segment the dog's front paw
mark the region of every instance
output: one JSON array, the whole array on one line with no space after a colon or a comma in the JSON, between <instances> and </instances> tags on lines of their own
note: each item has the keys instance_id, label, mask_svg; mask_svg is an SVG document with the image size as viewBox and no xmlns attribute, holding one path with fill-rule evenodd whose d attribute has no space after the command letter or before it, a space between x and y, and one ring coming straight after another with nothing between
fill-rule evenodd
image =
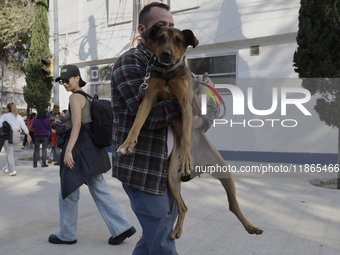
<instances>
[{"instance_id":1,"label":"dog's front paw","mask_svg":"<svg viewBox=\"0 0 340 255\"><path fill-rule=\"evenodd\" d=\"M186 176L190 175L191 169L192 169L190 153L191 152L187 153L181 154L180 158L179 156L178 173L182 173L182 176Z\"/></svg>"},{"instance_id":2,"label":"dog's front paw","mask_svg":"<svg viewBox=\"0 0 340 255\"><path fill-rule=\"evenodd\" d=\"M132 154L132 153L134 146L137 142L136 140L134 143L132 143L127 140L117 149L116 154L118 155L116 156L128 155Z\"/></svg>"},{"instance_id":3,"label":"dog's front paw","mask_svg":"<svg viewBox=\"0 0 340 255\"><path fill-rule=\"evenodd\" d=\"M171 234L170 236L170 240L180 239L179 238L181 237L182 233L182 229L180 228L175 228Z\"/></svg>"}]
</instances>

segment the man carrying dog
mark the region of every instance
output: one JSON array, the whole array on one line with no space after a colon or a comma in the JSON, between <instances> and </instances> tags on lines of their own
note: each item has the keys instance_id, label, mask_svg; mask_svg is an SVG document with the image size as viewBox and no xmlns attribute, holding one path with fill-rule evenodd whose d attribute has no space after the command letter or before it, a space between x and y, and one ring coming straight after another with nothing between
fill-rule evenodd
<instances>
[{"instance_id":1,"label":"man carrying dog","mask_svg":"<svg viewBox=\"0 0 340 255\"><path fill-rule=\"evenodd\" d=\"M157 254L168 255L178 254L175 246L175 242L169 238L173 230L173 225L176 220L178 212L177 204L167 187L167 180L168 160L171 152L173 140L172 126L182 122L181 108L177 100L160 102L153 108L140 132L137 143L131 155L117 156L116 151L126 139L135 119L139 107L138 92L140 86L143 82L146 74L147 64L153 53L151 45L142 38L140 43L137 47L126 52L118 59L114 66L111 79L112 102L113 106L114 122L112 154L113 176L122 181L123 187L130 199L132 209L135 213L143 229L143 233L134 250L133 255ZM155 25L170 27L174 27L174 21L168 5L158 2L154 2L145 6L140 14L138 30L141 35L146 29ZM194 118L192 124L196 127L202 126L204 122L202 118Z\"/></svg>"}]
</instances>

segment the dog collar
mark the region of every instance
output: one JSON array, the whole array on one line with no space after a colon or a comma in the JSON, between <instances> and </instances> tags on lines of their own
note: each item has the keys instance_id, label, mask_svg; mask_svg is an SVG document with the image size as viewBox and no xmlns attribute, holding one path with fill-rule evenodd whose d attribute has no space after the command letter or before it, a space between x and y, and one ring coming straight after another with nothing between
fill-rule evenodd
<instances>
[{"instance_id":1,"label":"dog collar","mask_svg":"<svg viewBox=\"0 0 340 255\"><path fill-rule=\"evenodd\" d=\"M154 70L156 71L165 74L163 73L168 73L173 71L181 65L184 59L184 54L179 61L169 69L165 68L158 67L153 64L150 65L149 68L150 71ZM153 55L152 60L153 58L155 63L155 58Z\"/></svg>"}]
</instances>

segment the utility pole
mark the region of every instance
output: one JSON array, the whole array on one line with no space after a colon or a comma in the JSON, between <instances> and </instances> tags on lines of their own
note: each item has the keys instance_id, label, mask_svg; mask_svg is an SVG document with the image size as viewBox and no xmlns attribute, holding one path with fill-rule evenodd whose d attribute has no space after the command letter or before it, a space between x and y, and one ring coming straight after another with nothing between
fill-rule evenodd
<instances>
[{"instance_id":1,"label":"utility pole","mask_svg":"<svg viewBox=\"0 0 340 255\"><path fill-rule=\"evenodd\" d=\"M2 63L1 70L2 73L0 83L1 87L0 102L0 116L2 115L2 111L3 97L3 89L4 81L3 83L4 79L4 63Z\"/></svg>"},{"instance_id":2,"label":"utility pole","mask_svg":"<svg viewBox=\"0 0 340 255\"><path fill-rule=\"evenodd\" d=\"M141 8L142 3L140 2L143 0L134 0L133 5L133 18L132 27L132 31L136 33L138 32L138 19L139 13L142 7Z\"/></svg>"},{"instance_id":3,"label":"utility pole","mask_svg":"<svg viewBox=\"0 0 340 255\"><path fill-rule=\"evenodd\" d=\"M54 75L53 79L54 85L54 104L59 104L59 83L55 82L55 77L58 76L59 76L59 42L58 23L58 1L56 0L54 0L54 4L53 8L54 14Z\"/></svg>"},{"instance_id":4,"label":"utility pole","mask_svg":"<svg viewBox=\"0 0 340 255\"><path fill-rule=\"evenodd\" d=\"M139 35L138 28L139 23L138 20L139 14L142 9L144 5L144 1L142 0L133 0L133 18L132 25L131 40L130 47L132 47L133 42L135 38Z\"/></svg>"}]
</instances>

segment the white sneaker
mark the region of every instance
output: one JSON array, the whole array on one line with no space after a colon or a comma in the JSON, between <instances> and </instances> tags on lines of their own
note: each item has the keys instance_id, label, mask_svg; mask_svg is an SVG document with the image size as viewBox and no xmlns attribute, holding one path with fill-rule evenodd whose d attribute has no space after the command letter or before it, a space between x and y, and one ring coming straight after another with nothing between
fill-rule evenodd
<instances>
[{"instance_id":1,"label":"white sneaker","mask_svg":"<svg viewBox=\"0 0 340 255\"><path fill-rule=\"evenodd\" d=\"M2 169L4 173L8 173L9 171L6 167L2 167L4 168Z\"/></svg>"},{"instance_id":2,"label":"white sneaker","mask_svg":"<svg viewBox=\"0 0 340 255\"><path fill-rule=\"evenodd\" d=\"M25 149L25 145L24 147L23 145L21 149Z\"/></svg>"},{"instance_id":3,"label":"white sneaker","mask_svg":"<svg viewBox=\"0 0 340 255\"><path fill-rule=\"evenodd\" d=\"M10 172L9 175L10 176L15 176L17 174L16 170L14 170Z\"/></svg>"}]
</instances>

